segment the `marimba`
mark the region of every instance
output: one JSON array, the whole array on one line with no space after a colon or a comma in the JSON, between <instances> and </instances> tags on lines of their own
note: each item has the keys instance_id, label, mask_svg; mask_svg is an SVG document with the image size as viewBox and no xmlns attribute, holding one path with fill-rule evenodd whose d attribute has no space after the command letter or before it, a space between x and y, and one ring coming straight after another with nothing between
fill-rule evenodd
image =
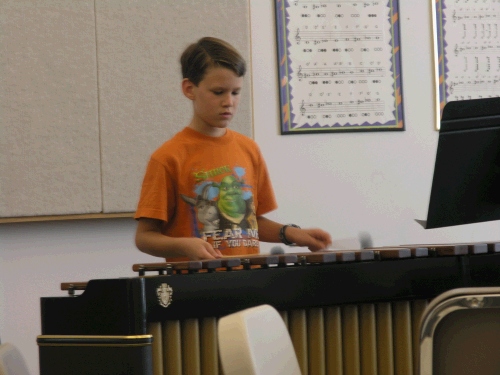
<instances>
[{"instance_id":1,"label":"marimba","mask_svg":"<svg viewBox=\"0 0 500 375\"><path fill-rule=\"evenodd\" d=\"M419 342L418 335L421 315L429 300L445 291L459 287L500 285L500 242L444 245L414 245L365 249L361 250L234 257L197 262L134 264L138 277L93 280L83 283L63 283L61 287L69 292L66 296L41 298L42 333L38 338L41 375L77 374L143 374L147 375L214 374L222 373L218 361L216 328L218 317L246 308L262 304L270 304L280 311L290 333L303 374L355 374L386 375L416 374ZM79 296L74 293L77 289L85 289Z\"/></svg>"}]
</instances>

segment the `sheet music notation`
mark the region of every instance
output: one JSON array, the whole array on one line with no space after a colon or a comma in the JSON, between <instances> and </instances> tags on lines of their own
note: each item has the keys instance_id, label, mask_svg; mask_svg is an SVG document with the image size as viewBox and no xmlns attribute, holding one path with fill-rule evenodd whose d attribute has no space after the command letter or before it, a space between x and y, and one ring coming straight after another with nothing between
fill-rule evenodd
<instances>
[{"instance_id":1,"label":"sheet music notation","mask_svg":"<svg viewBox=\"0 0 500 375\"><path fill-rule=\"evenodd\" d=\"M311 43L315 45L330 42L362 42L378 41L383 38L383 33L380 31L341 31L337 32L331 31L318 31L314 30L310 31L297 29L295 36L295 40L297 44L304 43L306 44Z\"/></svg>"},{"instance_id":2,"label":"sheet music notation","mask_svg":"<svg viewBox=\"0 0 500 375\"><path fill-rule=\"evenodd\" d=\"M375 111L379 116L383 116L384 103L381 101L372 102L369 100L358 100L354 101L344 102L302 102L300 109L301 115L307 115L311 113L336 113L341 118L346 117L355 117L352 113L358 113L363 117L368 117L370 112Z\"/></svg>"},{"instance_id":3,"label":"sheet music notation","mask_svg":"<svg viewBox=\"0 0 500 375\"><path fill-rule=\"evenodd\" d=\"M335 67L322 67L304 68L300 65L297 74L298 79L307 78L314 78L343 77L384 77L386 74L385 68L381 67L369 68L371 67L349 67L345 68Z\"/></svg>"}]
</instances>

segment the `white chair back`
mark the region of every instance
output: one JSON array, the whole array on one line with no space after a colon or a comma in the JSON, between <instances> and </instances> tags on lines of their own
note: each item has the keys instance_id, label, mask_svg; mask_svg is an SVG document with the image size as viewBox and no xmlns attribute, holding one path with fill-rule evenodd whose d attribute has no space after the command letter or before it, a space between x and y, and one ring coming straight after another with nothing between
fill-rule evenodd
<instances>
[{"instance_id":1,"label":"white chair back","mask_svg":"<svg viewBox=\"0 0 500 375\"><path fill-rule=\"evenodd\" d=\"M30 375L24 359L20 351L13 345L9 343L5 343L0 345L0 375Z\"/></svg>"},{"instance_id":2,"label":"white chair back","mask_svg":"<svg viewBox=\"0 0 500 375\"><path fill-rule=\"evenodd\" d=\"M300 369L291 339L285 324L278 311L269 305L263 305L252 308L246 309L219 319L218 328L219 350L221 362L225 375L301 375Z\"/></svg>"}]
</instances>

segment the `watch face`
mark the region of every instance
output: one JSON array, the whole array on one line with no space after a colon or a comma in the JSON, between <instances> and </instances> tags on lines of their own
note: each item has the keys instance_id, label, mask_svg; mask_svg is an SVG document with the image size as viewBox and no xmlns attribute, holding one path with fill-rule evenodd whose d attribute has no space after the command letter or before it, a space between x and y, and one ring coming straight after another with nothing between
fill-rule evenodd
<instances>
[{"instance_id":1,"label":"watch face","mask_svg":"<svg viewBox=\"0 0 500 375\"><path fill-rule=\"evenodd\" d=\"M285 234L287 227L291 227L300 228L298 225L292 224L287 224L283 226L282 226L279 233L279 237L282 243L283 243L287 245L294 245L294 243L289 241L286 237L286 234Z\"/></svg>"}]
</instances>

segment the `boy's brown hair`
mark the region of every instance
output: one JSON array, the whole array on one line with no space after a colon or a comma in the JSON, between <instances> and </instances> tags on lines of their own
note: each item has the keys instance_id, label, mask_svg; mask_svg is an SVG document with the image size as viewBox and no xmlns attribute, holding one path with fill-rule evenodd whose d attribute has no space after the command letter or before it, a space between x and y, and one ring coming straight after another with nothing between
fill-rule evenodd
<instances>
[{"instance_id":1,"label":"boy's brown hair","mask_svg":"<svg viewBox=\"0 0 500 375\"><path fill-rule=\"evenodd\" d=\"M214 67L221 67L226 68L234 72L238 77L242 77L246 71L246 64L244 59L234 47L228 43L220 39L212 37L205 37L200 39L195 43L189 45L183 53L180 59L183 77L188 79L197 86L202 79L209 68Z\"/></svg>"}]
</instances>

